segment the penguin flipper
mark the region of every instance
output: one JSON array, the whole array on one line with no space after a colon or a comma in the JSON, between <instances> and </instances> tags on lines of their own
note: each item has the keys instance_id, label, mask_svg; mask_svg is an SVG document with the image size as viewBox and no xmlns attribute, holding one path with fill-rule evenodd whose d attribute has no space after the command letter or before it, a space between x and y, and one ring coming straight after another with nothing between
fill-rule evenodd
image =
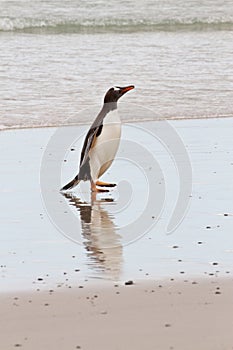
<instances>
[{"instance_id":1,"label":"penguin flipper","mask_svg":"<svg viewBox=\"0 0 233 350\"><path fill-rule=\"evenodd\" d=\"M90 149L95 145L96 139L100 134L102 130L103 125L101 123L98 125L92 126L89 130L84 142L84 144L81 152L81 156L79 174L71 181L63 187L62 187L60 191L66 191L75 187L82 180L87 180L87 179L91 180L90 172L89 157L89 153Z\"/></svg>"},{"instance_id":2,"label":"penguin flipper","mask_svg":"<svg viewBox=\"0 0 233 350\"><path fill-rule=\"evenodd\" d=\"M89 153L92 147L94 147L95 143L97 138L101 133L103 126L102 124L101 124L94 127L94 126L91 127L88 132L84 141L83 147L81 152L80 167L81 168L86 162L89 156Z\"/></svg>"}]
</instances>

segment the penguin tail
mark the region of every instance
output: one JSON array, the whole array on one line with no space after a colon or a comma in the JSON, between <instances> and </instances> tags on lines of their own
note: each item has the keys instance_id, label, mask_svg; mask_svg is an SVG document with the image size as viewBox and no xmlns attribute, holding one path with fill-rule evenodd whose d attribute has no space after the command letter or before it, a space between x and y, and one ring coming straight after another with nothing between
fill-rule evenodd
<instances>
[{"instance_id":1,"label":"penguin tail","mask_svg":"<svg viewBox=\"0 0 233 350\"><path fill-rule=\"evenodd\" d=\"M62 187L60 191L65 191L73 188L78 185L81 180L80 181L79 176L78 174L75 178L63 187Z\"/></svg>"}]
</instances>

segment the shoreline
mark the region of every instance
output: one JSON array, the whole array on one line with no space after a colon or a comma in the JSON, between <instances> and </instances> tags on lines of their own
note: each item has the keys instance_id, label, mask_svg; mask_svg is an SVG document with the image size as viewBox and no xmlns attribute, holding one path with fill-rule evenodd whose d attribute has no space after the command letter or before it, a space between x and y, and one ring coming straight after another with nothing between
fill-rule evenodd
<instances>
[{"instance_id":1,"label":"shoreline","mask_svg":"<svg viewBox=\"0 0 233 350\"><path fill-rule=\"evenodd\" d=\"M210 116L180 117L170 117L154 119L147 118L140 120L134 119L130 119L126 121L121 121L122 124L132 124L145 123L167 121L174 121L203 120L228 119L233 118L233 114L229 115ZM0 132L4 131L15 130L41 129L52 128L79 126L91 125L91 122L86 123L84 122L79 122L81 123L60 124L35 125L33 126L14 126L10 127L8 126L0 125Z\"/></svg>"}]
</instances>

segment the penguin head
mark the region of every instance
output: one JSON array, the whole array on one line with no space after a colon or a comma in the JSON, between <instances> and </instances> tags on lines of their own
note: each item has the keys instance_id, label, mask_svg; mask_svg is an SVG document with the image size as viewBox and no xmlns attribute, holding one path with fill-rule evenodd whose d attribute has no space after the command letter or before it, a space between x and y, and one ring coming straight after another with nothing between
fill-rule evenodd
<instances>
[{"instance_id":1,"label":"penguin head","mask_svg":"<svg viewBox=\"0 0 233 350\"><path fill-rule=\"evenodd\" d=\"M117 102L119 98L125 94L127 92L135 88L134 87L133 85L132 85L131 85L124 87L120 87L116 86L109 89L106 94L104 99L104 103L108 103Z\"/></svg>"}]
</instances>

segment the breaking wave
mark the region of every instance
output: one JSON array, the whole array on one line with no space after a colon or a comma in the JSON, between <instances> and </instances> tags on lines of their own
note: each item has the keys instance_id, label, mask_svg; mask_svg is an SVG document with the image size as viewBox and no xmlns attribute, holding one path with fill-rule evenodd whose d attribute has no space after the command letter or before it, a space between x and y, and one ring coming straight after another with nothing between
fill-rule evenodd
<instances>
[{"instance_id":1,"label":"breaking wave","mask_svg":"<svg viewBox=\"0 0 233 350\"><path fill-rule=\"evenodd\" d=\"M182 19L165 19L160 21L156 20L155 21L146 19L137 20L129 19L116 19L112 18L96 19L67 19L47 18L43 19L35 18L20 18L0 17L0 32L14 32L37 33L45 34L80 33L93 33L124 32L128 33L133 32L137 32L176 31L233 31L233 18L209 18L201 20L196 18Z\"/></svg>"}]
</instances>

